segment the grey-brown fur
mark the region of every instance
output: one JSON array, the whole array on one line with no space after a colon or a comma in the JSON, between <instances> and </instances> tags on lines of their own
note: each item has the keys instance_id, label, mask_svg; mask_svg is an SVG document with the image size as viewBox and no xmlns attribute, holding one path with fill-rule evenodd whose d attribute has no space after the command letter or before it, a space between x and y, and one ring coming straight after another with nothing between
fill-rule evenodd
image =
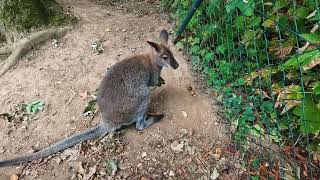
<instances>
[{"instance_id":1,"label":"grey-brown fur","mask_svg":"<svg viewBox=\"0 0 320 180\"><path fill-rule=\"evenodd\" d=\"M171 67L175 70L179 66L168 47L167 48L168 36L167 31L162 30L160 34L161 43L159 44L153 42L147 41L157 52L153 54L147 54L137 55L123 60L113 65L107 72L103 79L99 88L99 94L97 99L102 118L102 122L92 128L71 136L52 145L38 152L29 155L16 158L9 160L0 161L0 167L16 165L49 156L56 153L73 146L85 140L101 137L124 126L136 123L136 129L141 130L148 127L153 123L161 119L165 115L148 115L150 100L150 86L159 86L165 82L161 77L160 74L163 67Z\"/></svg>"}]
</instances>

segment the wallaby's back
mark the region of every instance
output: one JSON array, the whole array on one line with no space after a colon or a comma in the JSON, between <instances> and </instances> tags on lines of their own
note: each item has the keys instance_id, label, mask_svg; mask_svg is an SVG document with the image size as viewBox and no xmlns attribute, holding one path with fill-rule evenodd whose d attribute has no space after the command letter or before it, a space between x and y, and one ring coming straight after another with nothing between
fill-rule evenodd
<instances>
[{"instance_id":1,"label":"wallaby's back","mask_svg":"<svg viewBox=\"0 0 320 180\"><path fill-rule=\"evenodd\" d=\"M138 55L121 61L112 66L107 72L101 84L98 98L98 102L101 110L103 120L117 124L130 123L135 117L139 112L139 107L146 97L149 97L149 88L148 88L150 81L155 74L160 73L160 69L152 65L151 59L149 55Z\"/></svg>"}]
</instances>

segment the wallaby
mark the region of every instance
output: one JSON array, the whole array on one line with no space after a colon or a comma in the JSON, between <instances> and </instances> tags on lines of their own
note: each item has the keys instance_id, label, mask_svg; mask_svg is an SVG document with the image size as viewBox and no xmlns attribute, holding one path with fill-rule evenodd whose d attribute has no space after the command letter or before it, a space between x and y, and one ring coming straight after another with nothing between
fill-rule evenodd
<instances>
[{"instance_id":1,"label":"wallaby","mask_svg":"<svg viewBox=\"0 0 320 180\"><path fill-rule=\"evenodd\" d=\"M134 123L137 130L142 130L148 127L153 123L158 121L164 117L164 114L153 115L149 113L150 97L150 86L159 86L165 82L160 76L161 71L163 67L170 67L174 69L178 68L179 65L168 47L168 33L165 29L160 32L160 43L148 41L146 42L153 47L156 53L150 53L138 55L125 59L111 66L104 77L100 85L97 100L98 105L101 113L102 121L94 127L69 137L50 146L44 149L29 155L18 157L10 160L0 161L0 167L16 165L46 157L71 147L83 141L91 139L99 138L124 126L130 125Z\"/></svg>"}]
</instances>

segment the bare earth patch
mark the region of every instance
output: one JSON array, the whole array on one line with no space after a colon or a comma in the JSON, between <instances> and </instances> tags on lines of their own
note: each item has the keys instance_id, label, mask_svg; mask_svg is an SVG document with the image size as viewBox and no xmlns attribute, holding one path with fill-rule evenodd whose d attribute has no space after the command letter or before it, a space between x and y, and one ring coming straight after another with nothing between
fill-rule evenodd
<instances>
[{"instance_id":1,"label":"bare earth patch","mask_svg":"<svg viewBox=\"0 0 320 180\"><path fill-rule=\"evenodd\" d=\"M116 62L133 53L139 53L149 48L145 41L157 38L159 33L162 29L172 30L172 26L163 15L159 15L159 1L148 1L148 13L142 10L132 10L132 2L125 2L117 6L99 5L89 0L70 1L64 0L59 2L79 18L79 24L70 31L54 45L51 41L37 47L25 55L19 63L0 78L0 114L14 111L18 105L36 100L43 100L45 104L44 110L29 118L11 122L0 116L0 159L6 159L22 155L47 146L76 132L84 130L100 121L99 114L93 118L82 116L83 110L98 86L106 69ZM142 179L216 179L237 179L241 170L234 167L235 163L231 163L227 150L233 152L233 147L230 148L230 132L221 122L215 109L214 100L204 92L199 84L199 80L191 71L185 56L172 46L174 54L180 65L177 70L165 69L162 76L167 83L154 91L152 106L153 111L165 113L165 117L161 122L154 125L140 133L131 127L109 135L101 140L89 141L51 157L19 167L9 167L0 169L0 179L8 179L15 174L24 179ZM104 51L97 55L90 46L96 41L103 45ZM139 1L141 8L145 2ZM155 10L149 12L151 5Z\"/></svg>"}]
</instances>

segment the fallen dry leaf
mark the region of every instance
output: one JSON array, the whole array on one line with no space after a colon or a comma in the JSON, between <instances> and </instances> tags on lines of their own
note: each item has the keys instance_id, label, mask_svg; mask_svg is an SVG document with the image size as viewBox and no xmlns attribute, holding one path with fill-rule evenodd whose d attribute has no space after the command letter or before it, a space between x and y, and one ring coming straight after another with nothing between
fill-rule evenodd
<instances>
[{"instance_id":1,"label":"fallen dry leaf","mask_svg":"<svg viewBox=\"0 0 320 180\"><path fill-rule=\"evenodd\" d=\"M96 172L97 168L96 164L95 166L89 168L89 173L84 175L83 180L89 180Z\"/></svg>"},{"instance_id":2,"label":"fallen dry leaf","mask_svg":"<svg viewBox=\"0 0 320 180\"><path fill-rule=\"evenodd\" d=\"M88 97L88 92L86 91L82 93L79 93L79 95L82 100L86 100Z\"/></svg>"},{"instance_id":3,"label":"fallen dry leaf","mask_svg":"<svg viewBox=\"0 0 320 180\"><path fill-rule=\"evenodd\" d=\"M182 143L179 144L177 141L174 141L171 145L171 149L174 151L178 152L182 152L183 150L184 144Z\"/></svg>"},{"instance_id":4,"label":"fallen dry leaf","mask_svg":"<svg viewBox=\"0 0 320 180\"><path fill-rule=\"evenodd\" d=\"M214 156L217 160L218 159L221 157L222 153L222 152L221 148L216 148Z\"/></svg>"},{"instance_id":5,"label":"fallen dry leaf","mask_svg":"<svg viewBox=\"0 0 320 180\"><path fill-rule=\"evenodd\" d=\"M153 178L145 176L141 176L140 180L153 180Z\"/></svg>"},{"instance_id":6,"label":"fallen dry leaf","mask_svg":"<svg viewBox=\"0 0 320 180\"><path fill-rule=\"evenodd\" d=\"M319 57L317 58L316 58L313 60L307 65L303 66L303 68L305 71L311 69L319 64L320 64L320 57Z\"/></svg>"},{"instance_id":7,"label":"fallen dry leaf","mask_svg":"<svg viewBox=\"0 0 320 180\"><path fill-rule=\"evenodd\" d=\"M278 49L278 50L275 54L278 58L282 59L286 57L291 52L293 47L285 47Z\"/></svg>"},{"instance_id":8,"label":"fallen dry leaf","mask_svg":"<svg viewBox=\"0 0 320 180\"><path fill-rule=\"evenodd\" d=\"M260 164L259 170L260 174L267 174L268 172L267 168L265 164Z\"/></svg>"},{"instance_id":9,"label":"fallen dry leaf","mask_svg":"<svg viewBox=\"0 0 320 180\"><path fill-rule=\"evenodd\" d=\"M10 178L10 180L18 180L20 178L18 176L14 174L14 176L13 174Z\"/></svg>"},{"instance_id":10,"label":"fallen dry leaf","mask_svg":"<svg viewBox=\"0 0 320 180\"><path fill-rule=\"evenodd\" d=\"M192 90L190 94L193 96L195 96L196 93L193 91Z\"/></svg>"},{"instance_id":11,"label":"fallen dry leaf","mask_svg":"<svg viewBox=\"0 0 320 180\"><path fill-rule=\"evenodd\" d=\"M294 107L302 103L300 102L302 101L294 100L287 100L287 102L284 108L281 113L281 115L282 115Z\"/></svg>"},{"instance_id":12,"label":"fallen dry leaf","mask_svg":"<svg viewBox=\"0 0 320 180\"><path fill-rule=\"evenodd\" d=\"M186 112L184 111L182 111L182 114L185 119L187 116L188 116Z\"/></svg>"},{"instance_id":13,"label":"fallen dry leaf","mask_svg":"<svg viewBox=\"0 0 320 180\"><path fill-rule=\"evenodd\" d=\"M307 16L307 19L309 19L315 16L316 16L317 10L315 10Z\"/></svg>"},{"instance_id":14,"label":"fallen dry leaf","mask_svg":"<svg viewBox=\"0 0 320 180\"><path fill-rule=\"evenodd\" d=\"M214 169L210 176L211 180L216 180L219 176L219 174L216 168L214 168Z\"/></svg>"},{"instance_id":15,"label":"fallen dry leaf","mask_svg":"<svg viewBox=\"0 0 320 180\"><path fill-rule=\"evenodd\" d=\"M289 86L281 89L281 90L278 95L277 99L274 106L275 108L279 108L285 105L284 109L282 110L281 114L283 114L294 107L300 104L302 102L300 101L292 98L291 95L293 92L289 89L294 89L299 88L299 85L291 85Z\"/></svg>"},{"instance_id":16,"label":"fallen dry leaf","mask_svg":"<svg viewBox=\"0 0 320 180\"><path fill-rule=\"evenodd\" d=\"M62 160L66 160L67 158L67 161L72 161L77 159L79 155L79 150L75 149L67 149L62 152L64 153L61 153L61 158Z\"/></svg>"},{"instance_id":17,"label":"fallen dry leaf","mask_svg":"<svg viewBox=\"0 0 320 180\"><path fill-rule=\"evenodd\" d=\"M82 162L73 162L69 164L71 165L70 166L80 174L82 175L86 172L85 171L82 165Z\"/></svg>"}]
</instances>

